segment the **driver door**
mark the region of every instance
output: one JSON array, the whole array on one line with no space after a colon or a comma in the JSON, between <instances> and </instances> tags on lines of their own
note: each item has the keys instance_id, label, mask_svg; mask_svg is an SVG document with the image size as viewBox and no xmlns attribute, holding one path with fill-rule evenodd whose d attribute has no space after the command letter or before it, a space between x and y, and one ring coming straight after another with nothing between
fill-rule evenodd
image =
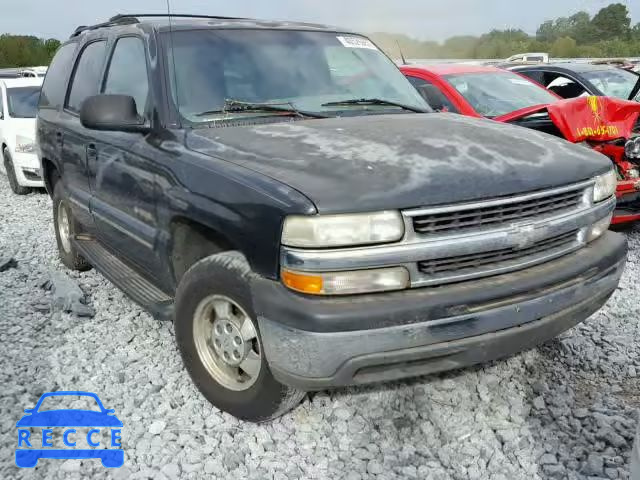
<instances>
[{"instance_id":1,"label":"driver door","mask_svg":"<svg viewBox=\"0 0 640 480\"><path fill-rule=\"evenodd\" d=\"M155 164L152 157L152 148L141 133L104 131L87 148L87 154L91 192L91 209L102 242L111 250L124 257L143 274L154 277L159 266L158 256L154 248L158 232L156 210L156 185ZM127 35L116 40L107 68L101 93L128 95L135 99L139 115L148 118L151 104L145 44L141 38Z\"/></svg>"}]
</instances>

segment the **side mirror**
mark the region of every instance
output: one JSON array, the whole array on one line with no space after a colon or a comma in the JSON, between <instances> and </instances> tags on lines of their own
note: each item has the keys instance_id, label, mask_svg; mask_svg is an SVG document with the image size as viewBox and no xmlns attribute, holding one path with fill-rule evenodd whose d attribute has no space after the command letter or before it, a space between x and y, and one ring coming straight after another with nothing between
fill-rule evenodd
<instances>
[{"instance_id":1,"label":"side mirror","mask_svg":"<svg viewBox=\"0 0 640 480\"><path fill-rule=\"evenodd\" d=\"M34 412L36 410L34 409L25 409L24 412L29 414Z\"/></svg>"},{"instance_id":2,"label":"side mirror","mask_svg":"<svg viewBox=\"0 0 640 480\"><path fill-rule=\"evenodd\" d=\"M105 94L88 97L83 103L80 112L80 120L82 125L89 129L107 131L120 131L129 132L148 133L150 128L138 114L136 103L133 97L124 95L110 95Z\"/></svg>"},{"instance_id":3,"label":"side mirror","mask_svg":"<svg viewBox=\"0 0 640 480\"><path fill-rule=\"evenodd\" d=\"M115 413L115 409L106 409L104 413L105 413L109 415Z\"/></svg>"}]
</instances>

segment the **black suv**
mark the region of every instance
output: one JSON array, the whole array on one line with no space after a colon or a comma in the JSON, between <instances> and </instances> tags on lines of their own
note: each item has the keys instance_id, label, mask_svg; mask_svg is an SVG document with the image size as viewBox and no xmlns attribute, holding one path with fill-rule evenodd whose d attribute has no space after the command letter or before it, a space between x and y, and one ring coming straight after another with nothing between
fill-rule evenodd
<instances>
[{"instance_id":1,"label":"black suv","mask_svg":"<svg viewBox=\"0 0 640 480\"><path fill-rule=\"evenodd\" d=\"M616 178L606 156L530 130L449 114L429 113L429 107L391 61L367 37L317 25L209 17L120 15L101 25L79 28L56 54L42 89L37 131L42 173L52 199L56 235L62 262L71 269L96 268L157 317L175 320L176 338L187 369L200 390L213 404L245 420L266 420L294 407L308 390L396 379L451 369L508 355L550 339L596 312L617 287L626 257L626 241L608 228L615 201Z\"/></svg>"}]
</instances>

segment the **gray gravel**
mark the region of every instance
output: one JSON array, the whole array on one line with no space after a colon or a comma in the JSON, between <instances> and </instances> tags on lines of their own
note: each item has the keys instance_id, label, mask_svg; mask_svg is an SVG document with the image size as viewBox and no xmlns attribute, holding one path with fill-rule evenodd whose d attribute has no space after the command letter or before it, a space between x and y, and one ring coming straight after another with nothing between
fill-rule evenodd
<instances>
[{"instance_id":1,"label":"gray gravel","mask_svg":"<svg viewBox=\"0 0 640 480\"><path fill-rule=\"evenodd\" d=\"M640 401L640 338L638 290L640 279L640 228L628 233L632 254L621 286L606 308L579 327L543 347L507 360L446 375L378 386L317 393L297 410L270 424L256 425L241 422L216 410L201 397L186 375L173 339L172 324L155 321L96 272L76 273L66 271L57 259L49 199L43 192L19 198L10 194L5 178L0 176L0 258L14 257L18 266L0 273L0 478L142 478L329 479L478 479L505 480L549 478L628 478L628 462ZM19 470L13 463L16 440L15 424L25 408L32 407L43 392L55 390L86 390L98 393L107 408L114 408L123 425L124 468L106 471L98 461L42 460L34 470ZM56 300L40 287L52 272L63 272L79 285L96 317L88 318L46 307Z\"/></svg>"}]
</instances>

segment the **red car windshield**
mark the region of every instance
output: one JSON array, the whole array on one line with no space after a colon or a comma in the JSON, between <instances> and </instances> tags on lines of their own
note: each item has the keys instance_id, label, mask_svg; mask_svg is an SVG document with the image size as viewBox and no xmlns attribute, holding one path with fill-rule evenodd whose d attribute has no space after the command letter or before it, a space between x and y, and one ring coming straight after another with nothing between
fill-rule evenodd
<instances>
[{"instance_id":1,"label":"red car windshield","mask_svg":"<svg viewBox=\"0 0 640 480\"><path fill-rule=\"evenodd\" d=\"M445 79L459 92L478 114L490 118L499 116L531 106L554 103L558 101L557 97L538 85L516 74L504 71L506 72L489 72L445 75Z\"/></svg>"}]
</instances>

